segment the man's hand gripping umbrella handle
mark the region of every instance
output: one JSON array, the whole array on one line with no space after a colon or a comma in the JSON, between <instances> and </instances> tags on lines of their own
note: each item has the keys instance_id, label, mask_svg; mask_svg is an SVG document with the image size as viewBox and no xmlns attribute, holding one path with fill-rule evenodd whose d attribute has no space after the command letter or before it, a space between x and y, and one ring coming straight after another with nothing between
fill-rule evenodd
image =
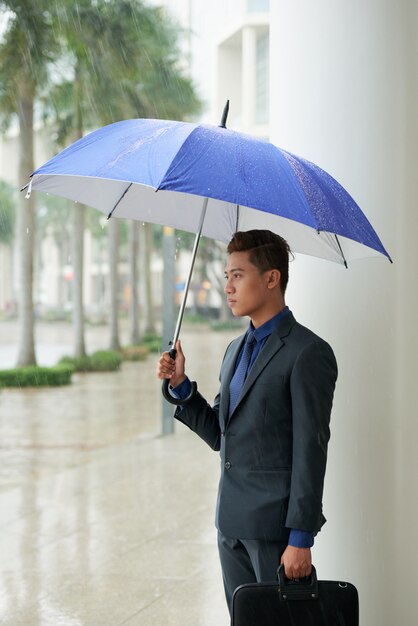
<instances>
[{"instance_id":1,"label":"man's hand gripping umbrella handle","mask_svg":"<svg viewBox=\"0 0 418 626\"><path fill-rule=\"evenodd\" d=\"M189 395L185 398L177 398L173 396L170 392L169 388L169 384L170 384L168 379L164 379L162 385L162 393L165 399L170 403L174 405L184 405L188 403L195 396L197 391L197 387L196 382L192 381L190 382L191 388ZM175 359L177 354L177 350L173 347L169 352L170 358Z\"/></svg>"}]
</instances>

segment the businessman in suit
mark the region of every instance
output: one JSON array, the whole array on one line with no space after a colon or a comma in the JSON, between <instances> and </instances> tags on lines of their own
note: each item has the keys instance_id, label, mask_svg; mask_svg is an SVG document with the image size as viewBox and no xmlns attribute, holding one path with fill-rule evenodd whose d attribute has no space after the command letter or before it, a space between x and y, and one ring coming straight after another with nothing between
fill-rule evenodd
<instances>
[{"instance_id":1,"label":"businessman in suit","mask_svg":"<svg viewBox=\"0 0 418 626\"><path fill-rule=\"evenodd\" d=\"M287 578L295 579L309 575L311 568L311 549L315 536L325 521L322 511L322 499L329 435L329 424L337 372L337 367L333 351L325 341L297 322L285 303L285 292L288 280L289 246L283 238L264 229L235 233L227 248L228 256L225 272L225 294L234 316L249 316L250 322L247 332L233 341L227 348L220 370L220 389L212 406L198 392L185 404L177 408L175 418L194 430L213 450L220 451L221 471L216 511L216 526L218 530L218 544L226 597L230 609L233 591L243 583L275 580L278 564L283 562ZM190 382L185 372L185 358L179 341L175 360L166 352L161 356L157 368L157 377L169 379L173 395L184 399L190 392Z\"/></svg>"}]
</instances>

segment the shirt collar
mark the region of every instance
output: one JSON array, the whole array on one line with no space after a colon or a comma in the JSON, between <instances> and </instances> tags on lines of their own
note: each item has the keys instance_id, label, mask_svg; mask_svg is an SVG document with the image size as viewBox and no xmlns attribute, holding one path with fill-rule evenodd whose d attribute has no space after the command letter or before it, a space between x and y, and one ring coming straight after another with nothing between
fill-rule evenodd
<instances>
[{"instance_id":1,"label":"shirt collar","mask_svg":"<svg viewBox=\"0 0 418 626\"><path fill-rule=\"evenodd\" d=\"M286 306L281 312L277 314L269 320L256 329L255 330L251 320L247 332L253 332L255 338L257 342L259 342L266 338L273 332L280 322L289 312L289 308Z\"/></svg>"}]
</instances>

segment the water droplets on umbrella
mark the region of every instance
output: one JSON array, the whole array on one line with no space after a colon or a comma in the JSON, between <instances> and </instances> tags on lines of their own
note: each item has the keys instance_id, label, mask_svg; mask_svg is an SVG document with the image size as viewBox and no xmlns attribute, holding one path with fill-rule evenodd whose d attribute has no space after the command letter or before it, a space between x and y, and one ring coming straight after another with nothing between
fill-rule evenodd
<instances>
[{"instance_id":1,"label":"water droplets on umbrella","mask_svg":"<svg viewBox=\"0 0 418 626\"><path fill-rule=\"evenodd\" d=\"M55 193L74 198L96 208L111 217L145 220L183 230L190 230L196 234L191 264L173 340L174 346L178 336L198 244L202 234L226 243L235 231L265 228L277 232L285 237L294 251L324 258L340 263L363 256L389 256L375 232L356 203L330 175L316 165L255 137L225 129L223 119L218 127L165 120L136 119L121 121L98 129L71 146L33 173L35 189L46 191L52 183ZM83 184L75 185L77 177ZM265 184L258 184L260 177ZM210 205L206 220L208 201Z\"/></svg>"}]
</instances>

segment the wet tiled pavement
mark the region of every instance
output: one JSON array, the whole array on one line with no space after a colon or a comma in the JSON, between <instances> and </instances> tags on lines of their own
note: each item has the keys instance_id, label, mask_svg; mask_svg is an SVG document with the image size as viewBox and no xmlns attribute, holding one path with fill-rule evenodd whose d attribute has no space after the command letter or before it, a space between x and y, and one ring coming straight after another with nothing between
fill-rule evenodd
<instances>
[{"instance_id":1,"label":"wet tiled pavement","mask_svg":"<svg viewBox=\"0 0 418 626\"><path fill-rule=\"evenodd\" d=\"M159 437L161 397L159 382L154 378L155 356L142 363L125 363L119 373L77 375L70 387L53 389L1 390L0 398L0 623L5 626L228 626L228 617L224 601L213 522L218 473L218 456L182 425L177 426L175 435ZM208 333L195 330L184 334L184 346L192 376L203 381L202 390L210 399L217 391L217 369L225 347L234 333ZM214 370L213 376L207 377L208 366Z\"/></svg>"}]
</instances>

